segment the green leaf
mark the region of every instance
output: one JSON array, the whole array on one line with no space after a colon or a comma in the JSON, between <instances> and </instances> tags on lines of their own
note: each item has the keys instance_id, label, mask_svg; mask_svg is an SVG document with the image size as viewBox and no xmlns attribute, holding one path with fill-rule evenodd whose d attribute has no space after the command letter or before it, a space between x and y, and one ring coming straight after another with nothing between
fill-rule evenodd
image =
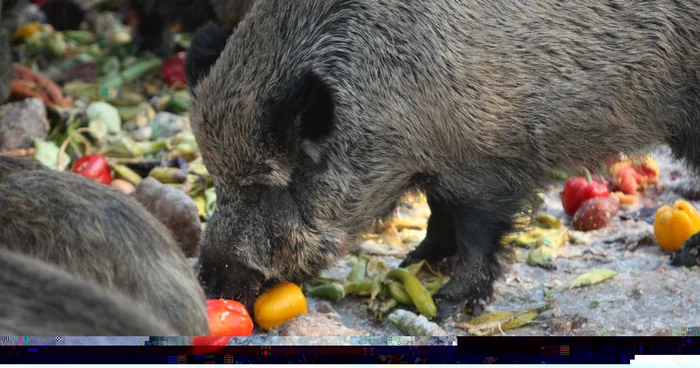
<instances>
[{"instance_id":1,"label":"green leaf","mask_svg":"<svg viewBox=\"0 0 700 368\"><path fill-rule=\"evenodd\" d=\"M206 204L205 213L205 219L208 220L213 214L215 210L216 206L216 194L215 189L216 188L212 187L204 191Z\"/></svg>"},{"instance_id":2,"label":"green leaf","mask_svg":"<svg viewBox=\"0 0 700 368\"><path fill-rule=\"evenodd\" d=\"M58 169L58 163L59 147L53 142L47 142L40 139L35 139L34 142L35 153L33 158L41 162L45 165L53 169ZM70 161L70 157L68 155L64 155L63 169L65 169Z\"/></svg>"},{"instance_id":3,"label":"green leaf","mask_svg":"<svg viewBox=\"0 0 700 368\"><path fill-rule=\"evenodd\" d=\"M86 111L86 115L90 121L95 120L99 120L105 123L108 129L108 133L113 134L118 134L121 130L121 118L117 109L108 103L100 101L91 102Z\"/></svg>"}]
</instances>

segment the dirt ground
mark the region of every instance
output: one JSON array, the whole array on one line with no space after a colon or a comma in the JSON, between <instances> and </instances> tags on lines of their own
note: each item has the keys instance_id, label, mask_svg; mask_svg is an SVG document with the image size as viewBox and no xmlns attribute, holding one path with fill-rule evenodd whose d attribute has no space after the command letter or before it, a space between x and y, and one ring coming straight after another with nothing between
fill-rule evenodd
<instances>
[{"instance_id":1,"label":"dirt ground","mask_svg":"<svg viewBox=\"0 0 700 368\"><path fill-rule=\"evenodd\" d=\"M522 255L512 263L506 262L506 272L496 285L495 301L489 304L485 311L516 311L533 308L552 302L553 308L545 312L530 324L520 328L504 331L504 335L517 336L540 335L671 335L681 327L700 326L700 267L677 268L670 265L670 254L663 251L656 245L653 235L653 216L658 206L676 201L682 188L693 188L694 181L687 173L682 164L671 159L667 148L661 148L654 155L660 167L661 192L651 189L634 205L622 207L618 214L606 228L586 233L590 242L584 245L573 245L568 242L558 251L554 270L529 266ZM344 325L372 336L404 335L388 321L377 322L361 306L360 299L349 296L339 301L330 303L333 310L339 314ZM597 268L605 268L619 272L615 278L596 285L564 291L561 287L575 277ZM564 224L570 228L570 221L563 212L559 196L563 182L549 192L541 209L562 219ZM462 307L455 305L455 313L437 323L451 335L468 335L464 329L457 328L455 324L470 319ZM338 278L345 278L352 267L344 260L323 275ZM309 298L309 310L328 309L328 302ZM402 255L381 257L391 267L397 267ZM695 206L700 208L700 202L692 201Z\"/></svg>"}]
</instances>

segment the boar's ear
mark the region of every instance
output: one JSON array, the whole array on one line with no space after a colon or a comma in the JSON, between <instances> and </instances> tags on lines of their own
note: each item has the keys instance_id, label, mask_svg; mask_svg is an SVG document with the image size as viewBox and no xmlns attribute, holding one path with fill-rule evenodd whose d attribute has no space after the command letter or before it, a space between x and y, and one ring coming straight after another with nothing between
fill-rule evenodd
<instances>
[{"instance_id":1,"label":"boar's ear","mask_svg":"<svg viewBox=\"0 0 700 368\"><path fill-rule=\"evenodd\" d=\"M220 27L212 22L210 22L198 30L192 40L186 56L185 64L186 80L190 90L193 90L203 77L207 75L225 47L231 31Z\"/></svg>"},{"instance_id":2,"label":"boar's ear","mask_svg":"<svg viewBox=\"0 0 700 368\"><path fill-rule=\"evenodd\" d=\"M322 160L322 144L326 137L330 134L333 127L334 104L332 91L327 83L322 80L318 74L310 70L303 73L285 92L275 109L277 116L271 120L273 133L278 143L282 143L287 152L300 152L308 156L314 163L319 164Z\"/></svg>"}]
</instances>

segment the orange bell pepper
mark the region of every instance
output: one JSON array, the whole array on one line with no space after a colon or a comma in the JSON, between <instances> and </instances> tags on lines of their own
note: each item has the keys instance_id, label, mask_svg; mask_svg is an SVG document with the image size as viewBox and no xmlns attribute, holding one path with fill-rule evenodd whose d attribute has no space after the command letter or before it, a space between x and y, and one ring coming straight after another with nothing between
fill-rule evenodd
<instances>
[{"instance_id":1,"label":"orange bell pepper","mask_svg":"<svg viewBox=\"0 0 700 368\"><path fill-rule=\"evenodd\" d=\"M27 39L33 35L41 29L41 23L37 22L25 24L18 28L11 38L12 40L23 39Z\"/></svg>"},{"instance_id":2,"label":"orange bell pepper","mask_svg":"<svg viewBox=\"0 0 700 368\"><path fill-rule=\"evenodd\" d=\"M664 205L656 212L654 222L654 233L660 247L667 251L674 252L679 250L684 242L691 236L700 231L700 215L694 206L688 202L683 200L677 200L672 207Z\"/></svg>"},{"instance_id":3,"label":"orange bell pepper","mask_svg":"<svg viewBox=\"0 0 700 368\"><path fill-rule=\"evenodd\" d=\"M308 313L306 300L301 288L295 284L290 282L283 282L271 288L259 296L254 303L253 309L255 322L263 329L268 330L275 328L296 317L302 314Z\"/></svg>"},{"instance_id":4,"label":"orange bell pepper","mask_svg":"<svg viewBox=\"0 0 700 368\"><path fill-rule=\"evenodd\" d=\"M652 156L647 156L643 161L637 161L627 160L613 163L609 165L611 173L613 177L612 183L614 188L619 190L627 194L635 194L638 188L644 188L649 185L657 182L659 175L659 169L658 165Z\"/></svg>"}]
</instances>

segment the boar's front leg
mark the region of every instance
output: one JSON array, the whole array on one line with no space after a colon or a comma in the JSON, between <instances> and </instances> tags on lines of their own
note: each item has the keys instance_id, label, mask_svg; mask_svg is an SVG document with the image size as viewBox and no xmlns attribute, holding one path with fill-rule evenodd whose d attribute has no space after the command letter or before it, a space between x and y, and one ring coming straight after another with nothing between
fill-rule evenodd
<instances>
[{"instance_id":1,"label":"boar's front leg","mask_svg":"<svg viewBox=\"0 0 700 368\"><path fill-rule=\"evenodd\" d=\"M437 294L435 298L453 301L476 303L482 300L488 300L492 295L494 281L501 276L502 270L499 257L502 250L501 238L513 229L513 217L522 206L522 196L511 194L501 194L463 204L456 203L451 206L451 211L455 226L457 257L455 268L450 280Z\"/></svg>"},{"instance_id":2,"label":"boar's front leg","mask_svg":"<svg viewBox=\"0 0 700 368\"><path fill-rule=\"evenodd\" d=\"M449 211L448 207L433 196L428 194L427 199L431 212L428 222L426 237L413 251L409 253L399 267L406 267L425 259L431 266L447 257L454 256L457 252L457 244L455 228L455 223Z\"/></svg>"}]
</instances>

